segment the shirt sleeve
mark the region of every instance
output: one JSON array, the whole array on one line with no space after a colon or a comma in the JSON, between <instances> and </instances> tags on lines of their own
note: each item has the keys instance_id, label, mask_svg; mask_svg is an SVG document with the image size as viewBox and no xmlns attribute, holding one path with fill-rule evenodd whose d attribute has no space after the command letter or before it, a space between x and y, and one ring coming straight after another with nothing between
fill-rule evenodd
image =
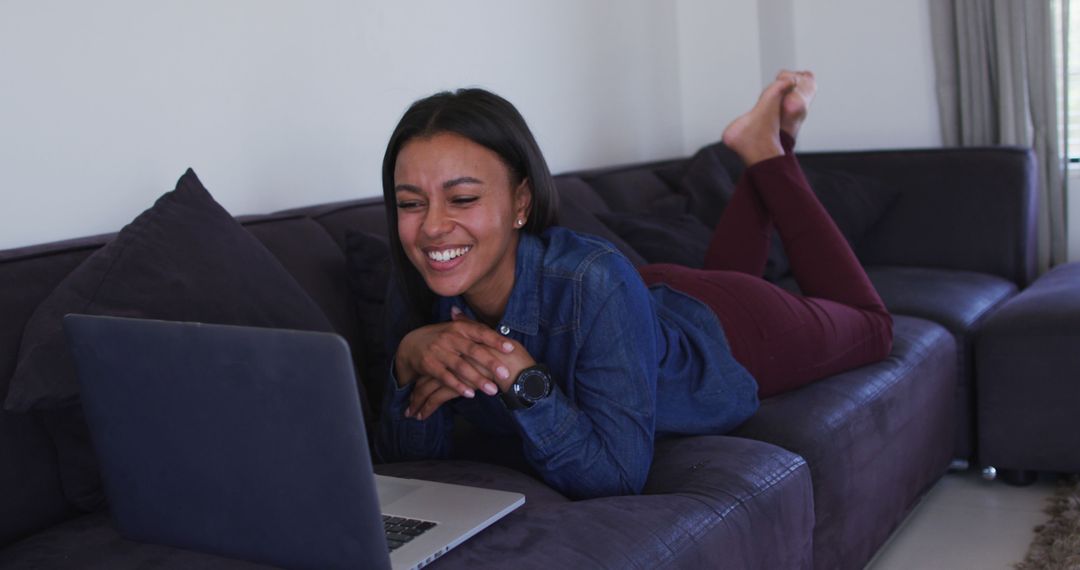
<instances>
[{"instance_id":1,"label":"shirt sleeve","mask_svg":"<svg viewBox=\"0 0 1080 570\"><path fill-rule=\"evenodd\" d=\"M450 456L453 424L452 411L449 406L442 406L431 415L423 420L408 418L404 415L413 388L412 384L399 388L395 377L391 369L389 384L386 388L376 443L376 453L381 460L390 462L398 461L445 458Z\"/></svg>"},{"instance_id":2,"label":"shirt sleeve","mask_svg":"<svg viewBox=\"0 0 1080 570\"><path fill-rule=\"evenodd\" d=\"M606 298L591 294L582 304L582 326L575 341L578 347L571 382L560 382L556 378L553 393L530 408L513 412L523 439L526 458L548 483L568 496L582 498L641 493L652 462L655 425L655 404L658 363L656 343L657 323L651 297L635 272L613 286L593 283L594 289L608 291ZM559 384L571 387L572 397Z\"/></svg>"},{"instance_id":3,"label":"shirt sleeve","mask_svg":"<svg viewBox=\"0 0 1080 570\"><path fill-rule=\"evenodd\" d=\"M398 461L447 458L450 454L452 445L453 412L448 405L442 406L423 421L405 417L404 413L407 408L413 388L412 384L402 387L398 386L393 364L393 360L402 338L417 323L412 323L406 318L405 303L399 288L392 280L388 291L386 303L387 326L385 331L389 369L375 441L375 454L381 461Z\"/></svg>"}]
</instances>

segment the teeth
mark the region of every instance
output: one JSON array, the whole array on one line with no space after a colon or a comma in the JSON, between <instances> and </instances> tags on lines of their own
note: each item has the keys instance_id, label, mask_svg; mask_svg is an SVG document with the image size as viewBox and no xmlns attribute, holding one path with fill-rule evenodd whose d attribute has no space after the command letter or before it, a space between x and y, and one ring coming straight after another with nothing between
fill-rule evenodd
<instances>
[{"instance_id":1,"label":"teeth","mask_svg":"<svg viewBox=\"0 0 1080 570\"><path fill-rule=\"evenodd\" d=\"M458 257L468 252L471 248L471 246L468 247L458 248L440 251L432 251L428 253L428 257L433 260L439 262L446 262Z\"/></svg>"}]
</instances>

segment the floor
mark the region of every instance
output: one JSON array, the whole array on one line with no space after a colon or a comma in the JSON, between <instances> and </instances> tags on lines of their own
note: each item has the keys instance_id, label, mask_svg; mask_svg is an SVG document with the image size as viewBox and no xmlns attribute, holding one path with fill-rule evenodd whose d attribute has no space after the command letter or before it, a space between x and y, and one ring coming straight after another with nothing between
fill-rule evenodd
<instances>
[{"instance_id":1,"label":"floor","mask_svg":"<svg viewBox=\"0 0 1080 570\"><path fill-rule=\"evenodd\" d=\"M986 481L974 469L947 475L932 488L868 565L866 570L977 570L1009 569L1023 559L1034 534L1033 528L1050 518L1043 511L1047 498L1053 494L1055 485L1052 479L1041 480L1027 487L1013 487L1001 481Z\"/></svg>"}]
</instances>

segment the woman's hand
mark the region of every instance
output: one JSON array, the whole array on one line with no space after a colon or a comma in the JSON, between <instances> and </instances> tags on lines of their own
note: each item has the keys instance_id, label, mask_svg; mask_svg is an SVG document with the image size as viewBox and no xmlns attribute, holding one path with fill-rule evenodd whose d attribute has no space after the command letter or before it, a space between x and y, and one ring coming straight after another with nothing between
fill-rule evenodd
<instances>
[{"instance_id":1,"label":"woman's hand","mask_svg":"<svg viewBox=\"0 0 1080 570\"><path fill-rule=\"evenodd\" d=\"M507 391L520 371L536 363L520 343L501 336L489 327L471 320L455 308L452 312L452 322L433 326L452 325L448 330L463 332L478 340L469 340L472 344L462 350L445 365L439 358L430 359L426 370L413 380L414 386L406 416L421 419L428 417L444 403L459 396L474 397L475 393L468 386L480 389L491 397L501 391ZM428 370L437 370L441 365L443 374L429 374ZM447 356L444 347L434 350L441 356ZM460 347L459 338L449 340L455 347ZM460 377L459 371L469 374L469 378Z\"/></svg>"}]
</instances>

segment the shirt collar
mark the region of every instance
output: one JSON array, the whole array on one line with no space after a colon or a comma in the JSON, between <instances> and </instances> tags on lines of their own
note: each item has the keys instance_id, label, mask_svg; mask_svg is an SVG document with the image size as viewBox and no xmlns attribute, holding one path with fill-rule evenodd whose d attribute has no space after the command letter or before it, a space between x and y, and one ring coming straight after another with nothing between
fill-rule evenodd
<instances>
[{"instance_id":1,"label":"shirt collar","mask_svg":"<svg viewBox=\"0 0 1080 570\"><path fill-rule=\"evenodd\" d=\"M540 290L540 283L543 273L543 264L544 246L542 241L537 235L521 232L517 247L515 269L515 281L501 323L522 334L535 335L539 332Z\"/></svg>"}]
</instances>

